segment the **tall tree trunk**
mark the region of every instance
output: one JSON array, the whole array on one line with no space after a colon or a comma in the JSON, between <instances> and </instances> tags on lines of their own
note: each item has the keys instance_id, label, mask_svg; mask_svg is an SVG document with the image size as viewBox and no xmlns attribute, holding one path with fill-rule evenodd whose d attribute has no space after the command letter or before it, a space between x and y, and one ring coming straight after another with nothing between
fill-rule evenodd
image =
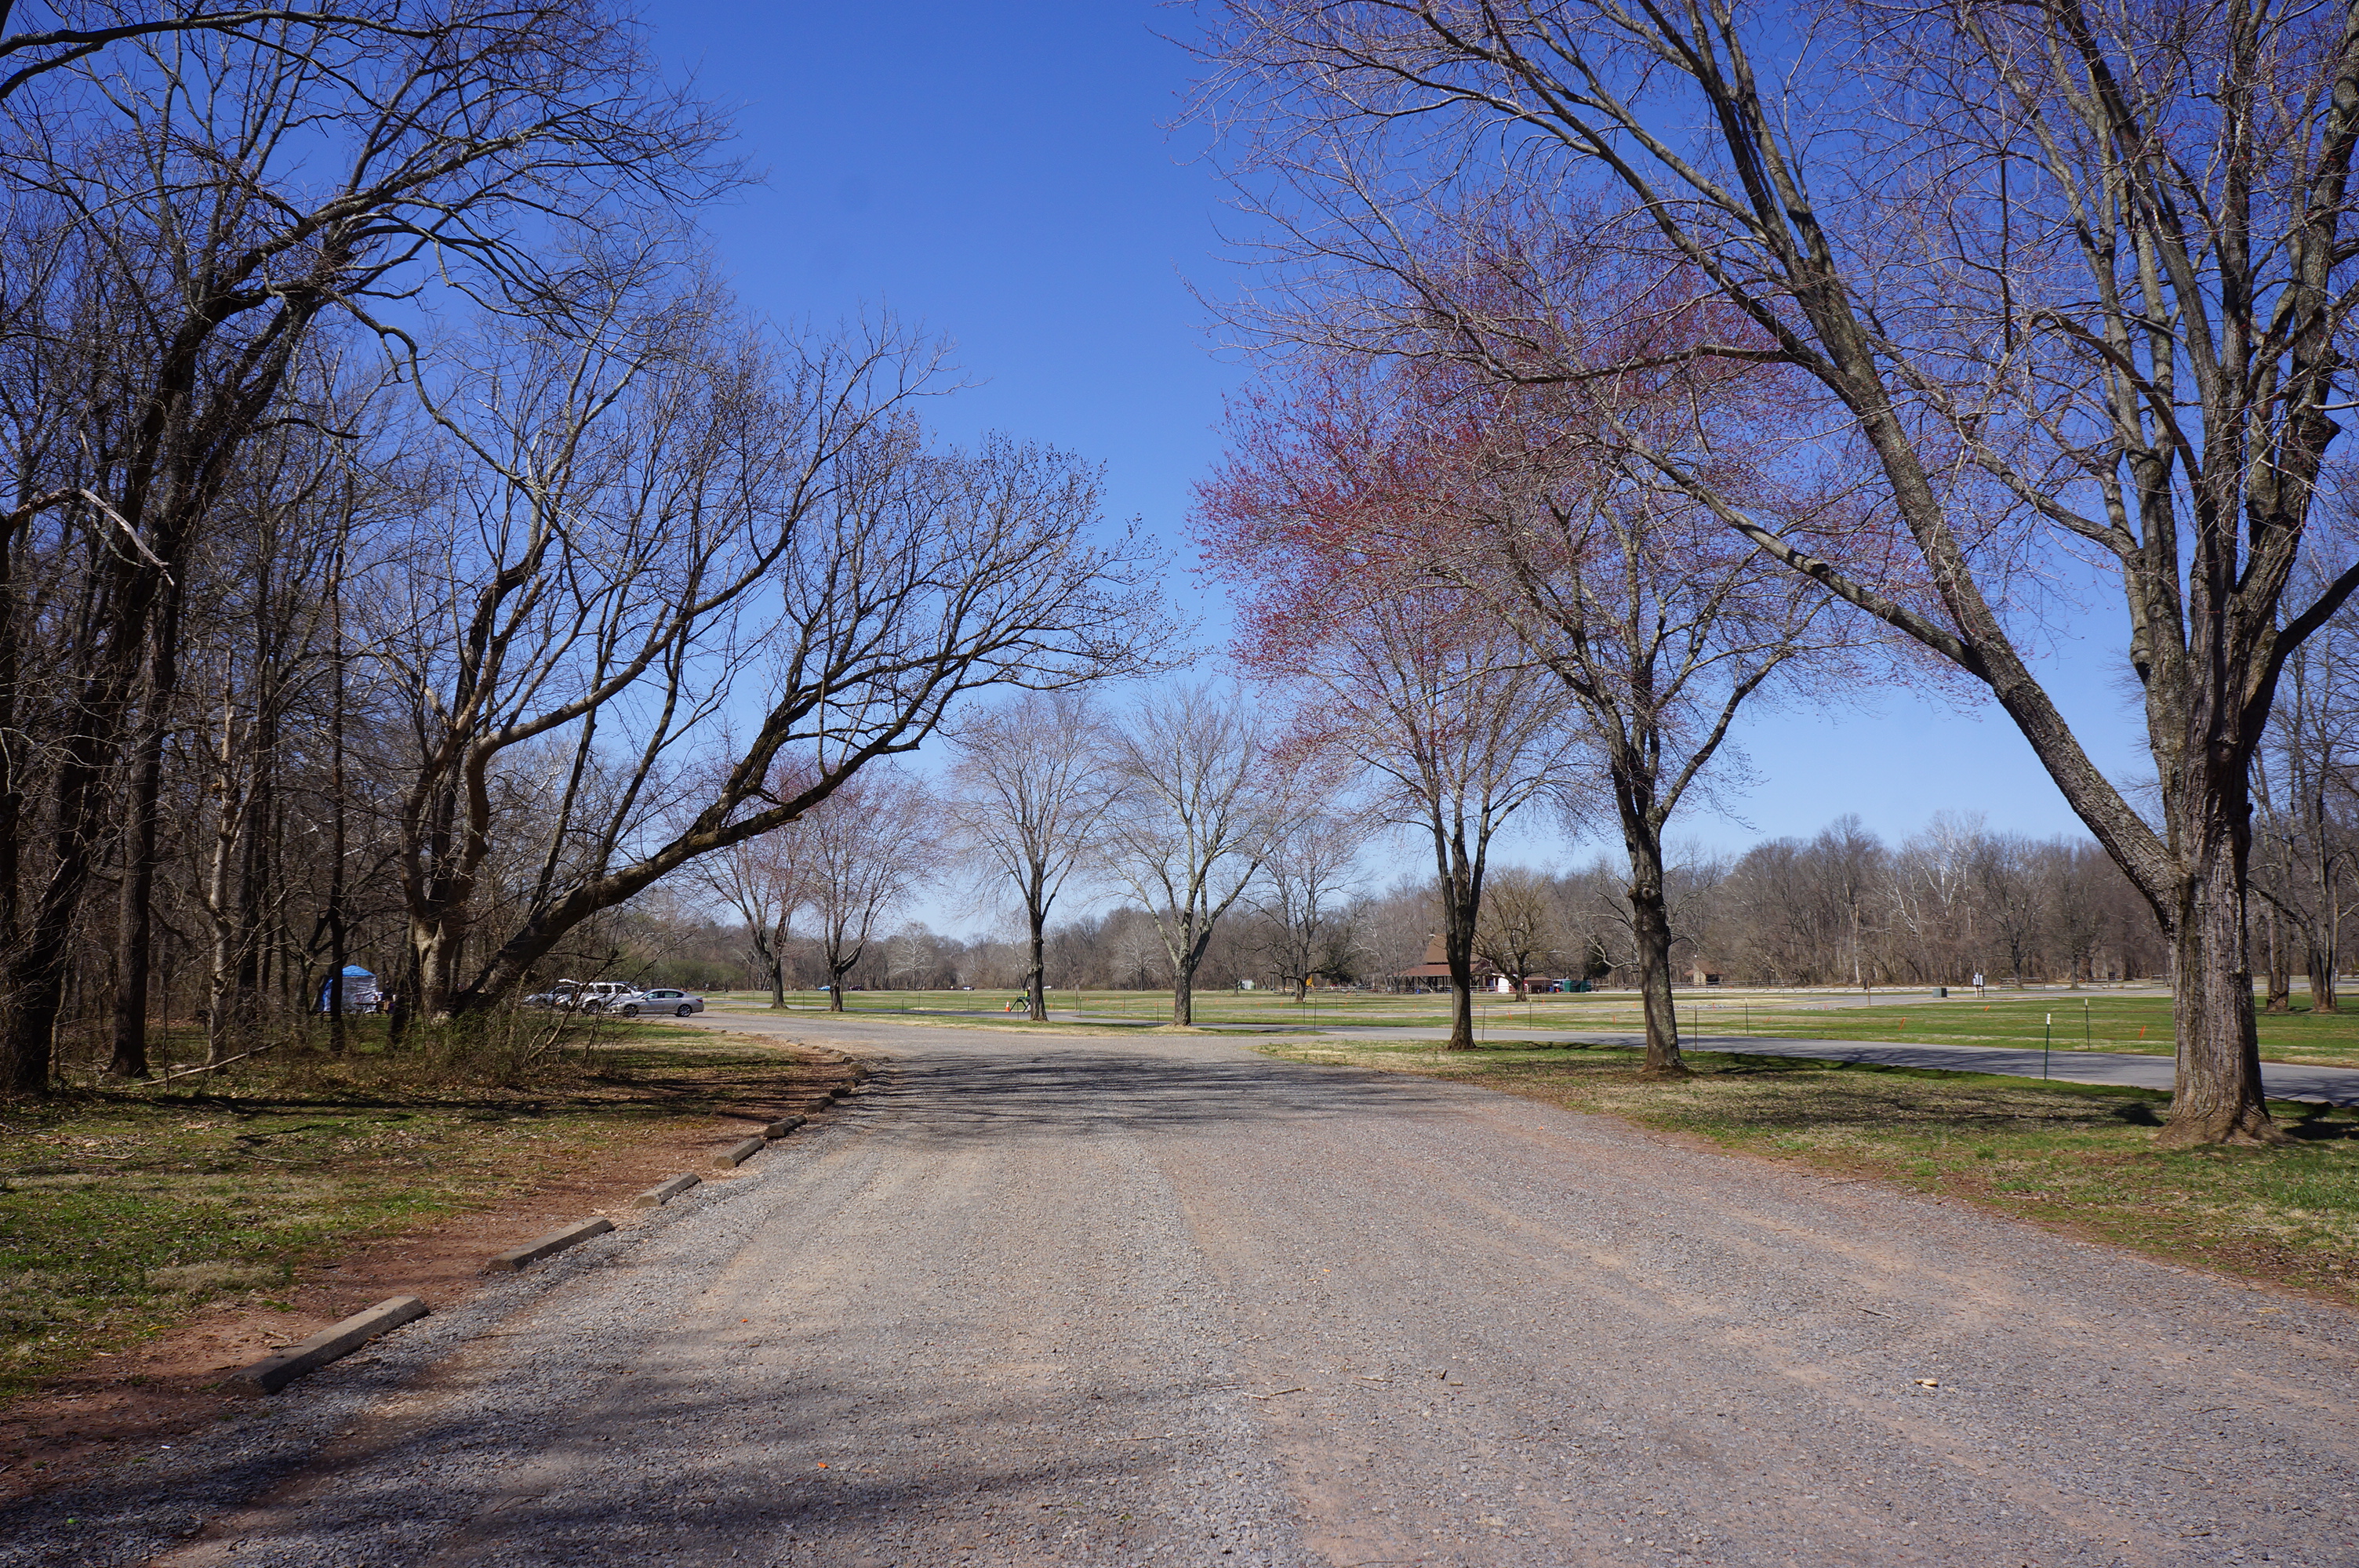
<instances>
[{"instance_id":1,"label":"tall tree trunk","mask_svg":"<svg viewBox=\"0 0 2359 1568\"><path fill-rule=\"evenodd\" d=\"M331 827L330 865L325 914L330 944L330 977L327 990L330 1010L329 1045L332 1055L342 1056L348 1044L344 970L350 962L345 912L345 860L349 849L345 772L346 654L341 612L341 594L347 535L340 531L331 565L327 596L331 632L330 784Z\"/></svg>"},{"instance_id":2,"label":"tall tree trunk","mask_svg":"<svg viewBox=\"0 0 2359 1568\"><path fill-rule=\"evenodd\" d=\"M19 746L0 746L0 939L9 950L16 945L21 896L22 836L28 828L25 817L27 758ZM0 734L16 733L23 708L18 688L21 668L21 623L15 590L16 566L27 524L20 523L16 528L0 533Z\"/></svg>"},{"instance_id":3,"label":"tall tree trunk","mask_svg":"<svg viewBox=\"0 0 2359 1568\"><path fill-rule=\"evenodd\" d=\"M1645 1029L1645 1075L1651 1077L1688 1076L1678 1037L1670 956L1672 941L1665 884L1661 833L1668 808L1658 801L1660 781L1646 749L1626 743L1614 748L1610 756L1612 780L1630 872L1625 896L1630 912ZM1854 904L1852 945L1856 981L1859 948Z\"/></svg>"},{"instance_id":4,"label":"tall tree trunk","mask_svg":"<svg viewBox=\"0 0 2359 1568\"><path fill-rule=\"evenodd\" d=\"M257 722L254 734L254 782L245 814L245 829L239 849L235 891L235 935L234 981L230 1002L230 1037L242 1049L251 1049L260 1027L268 973L267 903L269 830L274 818L271 773L275 749L275 726Z\"/></svg>"},{"instance_id":5,"label":"tall tree trunk","mask_svg":"<svg viewBox=\"0 0 2359 1568\"><path fill-rule=\"evenodd\" d=\"M387 1048L391 1049L405 1043L418 1009L418 997L421 988L420 976L415 946L407 946L401 955L391 1003L387 1008Z\"/></svg>"},{"instance_id":6,"label":"tall tree trunk","mask_svg":"<svg viewBox=\"0 0 2359 1568\"><path fill-rule=\"evenodd\" d=\"M1690 1076L1679 1042L1670 957L1672 936L1662 879L1659 849L1656 849L1649 864L1640 865L1634 855L1633 879L1626 892L1636 956L1645 1029L1645 1075L1650 1077Z\"/></svg>"},{"instance_id":7,"label":"tall tree trunk","mask_svg":"<svg viewBox=\"0 0 2359 1568\"><path fill-rule=\"evenodd\" d=\"M1045 912L1036 906L1028 912L1028 966L1026 982L1028 1018L1035 1022L1046 1022L1048 1018L1045 995Z\"/></svg>"},{"instance_id":8,"label":"tall tree trunk","mask_svg":"<svg viewBox=\"0 0 2359 1568\"><path fill-rule=\"evenodd\" d=\"M239 775L242 751L237 741L238 718L225 693L220 737L214 751L216 809L210 864L206 873L205 898L212 936L206 1027L208 1065L229 1056L236 1025L235 995L237 984L239 922L233 891L239 882L240 853L251 827L246 791Z\"/></svg>"},{"instance_id":9,"label":"tall tree trunk","mask_svg":"<svg viewBox=\"0 0 2359 1568\"><path fill-rule=\"evenodd\" d=\"M2321 940L2305 946L2312 1013L2333 1013L2338 1011L2334 976L2333 954Z\"/></svg>"},{"instance_id":10,"label":"tall tree trunk","mask_svg":"<svg viewBox=\"0 0 2359 1568\"><path fill-rule=\"evenodd\" d=\"M768 944L767 955L772 1009L783 1011L786 1007L786 968L788 946L788 926L786 918L782 916Z\"/></svg>"},{"instance_id":11,"label":"tall tree trunk","mask_svg":"<svg viewBox=\"0 0 2359 1568\"><path fill-rule=\"evenodd\" d=\"M2261 1089L2256 1017L2246 950L2245 845L2234 830L2206 836L2205 843L2185 845L2197 868L2179 892L2173 932L2177 1055L2171 1115L2158 1141L2164 1147L2221 1142L2255 1143L2283 1141L2267 1113Z\"/></svg>"},{"instance_id":12,"label":"tall tree trunk","mask_svg":"<svg viewBox=\"0 0 2359 1568\"><path fill-rule=\"evenodd\" d=\"M447 1020L453 1012L464 938L463 915L449 902L440 902L429 914L411 917L410 948L417 977L417 1009L421 1017Z\"/></svg>"},{"instance_id":13,"label":"tall tree trunk","mask_svg":"<svg viewBox=\"0 0 2359 1568\"><path fill-rule=\"evenodd\" d=\"M1471 854L1462 831L1447 832L1438 816L1432 823L1439 875L1438 883L1442 910L1443 961L1449 971L1452 998L1451 1031L1444 1050L1471 1051L1477 1047L1473 1017L1473 952L1481 907L1486 844L1478 844Z\"/></svg>"},{"instance_id":14,"label":"tall tree trunk","mask_svg":"<svg viewBox=\"0 0 2359 1568\"><path fill-rule=\"evenodd\" d=\"M164 748L177 686L180 591L177 579L162 593L149 665L147 722L126 816L127 838L119 935L123 979L115 997L110 1074L140 1079L149 1076L147 1033L153 959L153 900L160 838L159 808Z\"/></svg>"},{"instance_id":15,"label":"tall tree trunk","mask_svg":"<svg viewBox=\"0 0 2359 1568\"><path fill-rule=\"evenodd\" d=\"M2335 976L2339 962L2339 942L2341 916L2335 850L2330 835L2333 830L2321 797L2312 815L2314 879L2312 924L2313 938L2308 949L2312 1013L2338 1013Z\"/></svg>"},{"instance_id":16,"label":"tall tree trunk","mask_svg":"<svg viewBox=\"0 0 2359 1568\"><path fill-rule=\"evenodd\" d=\"M2291 968L2289 958L2290 941L2285 929L2286 918L2273 904L2264 910L2263 922L2267 994L2264 1011L2273 1014L2290 1013L2291 1010Z\"/></svg>"},{"instance_id":17,"label":"tall tree trunk","mask_svg":"<svg viewBox=\"0 0 2359 1568\"><path fill-rule=\"evenodd\" d=\"M2321 939L2321 978L2325 985L2323 1002L2314 994L2313 1009L2339 1012L2338 974L2341 965L2341 937L2344 910L2341 898L2339 864L2331 867L2321 879L2319 916Z\"/></svg>"},{"instance_id":18,"label":"tall tree trunk","mask_svg":"<svg viewBox=\"0 0 2359 1568\"><path fill-rule=\"evenodd\" d=\"M152 949L152 902L158 848L158 812L164 742L162 713L151 714L150 731L145 739L127 812L127 838L118 938L123 975L114 998L110 1075L126 1078L148 1077L147 1028Z\"/></svg>"},{"instance_id":19,"label":"tall tree trunk","mask_svg":"<svg viewBox=\"0 0 2359 1568\"><path fill-rule=\"evenodd\" d=\"M1171 1022L1174 1026L1192 1028L1192 978L1194 966L1191 962L1182 966L1175 967Z\"/></svg>"},{"instance_id":20,"label":"tall tree trunk","mask_svg":"<svg viewBox=\"0 0 2359 1568\"><path fill-rule=\"evenodd\" d=\"M56 1025L64 1010L73 925L92 872L94 852L105 818L105 770L120 724L95 713L85 732L69 742L56 776L51 864L6 977L7 1014L5 1039L5 1091L46 1096L53 1076Z\"/></svg>"},{"instance_id":21,"label":"tall tree trunk","mask_svg":"<svg viewBox=\"0 0 2359 1568\"><path fill-rule=\"evenodd\" d=\"M1451 1033L1444 1050L1471 1052L1477 1044L1473 1015L1473 979L1472 920L1465 921L1463 933L1450 930L1451 922L1445 917L1444 962L1449 970L1452 1009Z\"/></svg>"}]
</instances>

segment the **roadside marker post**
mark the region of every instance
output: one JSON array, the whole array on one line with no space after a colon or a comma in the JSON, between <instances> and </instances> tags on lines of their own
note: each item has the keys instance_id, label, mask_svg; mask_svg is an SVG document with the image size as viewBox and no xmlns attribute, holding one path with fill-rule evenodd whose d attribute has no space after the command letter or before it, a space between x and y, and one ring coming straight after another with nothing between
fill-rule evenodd
<instances>
[{"instance_id":1,"label":"roadside marker post","mask_svg":"<svg viewBox=\"0 0 2359 1568\"><path fill-rule=\"evenodd\" d=\"M2049 1076L2049 1056L2052 1046L2052 1028L2053 1017L2052 1012L2046 1015L2046 1025L2044 1029L2043 1048L2043 1081Z\"/></svg>"}]
</instances>

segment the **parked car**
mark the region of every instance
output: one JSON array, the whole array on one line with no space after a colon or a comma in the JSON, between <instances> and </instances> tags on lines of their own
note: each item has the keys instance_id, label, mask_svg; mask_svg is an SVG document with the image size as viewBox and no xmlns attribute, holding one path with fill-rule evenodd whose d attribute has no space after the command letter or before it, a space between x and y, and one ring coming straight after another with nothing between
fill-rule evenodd
<instances>
[{"instance_id":1,"label":"parked car","mask_svg":"<svg viewBox=\"0 0 2359 1568\"><path fill-rule=\"evenodd\" d=\"M703 997L676 989L654 988L621 998L609 1004L610 1009L626 1018L636 1017L644 1012L670 1012L679 1017L687 1017L704 1011L706 1004Z\"/></svg>"},{"instance_id":2,"label":"parked car","mask_svg":"<svg viewBox=\"0 0 2359 1568\"><path fill-rule=\"evenodd\" d=\"M559 980L548 990L525 996L522 1000L523 1005L548 1009L569 1008L574 1005L574 998L579 983L569 980Z\"/></svg>"},{"instance_id":3,"label":"parked car","mask_svg":"<svg viewBox=\"0 0 2359 1568\"><path fill-rule=\"evenodd\" d=\"M549 991L527 996L524 1000L527 1005L595 1012L611 1010L622 998L636 995L637 988L626 982L614 981L582 982L560 978Z\"/></svg>"}]
</instances>

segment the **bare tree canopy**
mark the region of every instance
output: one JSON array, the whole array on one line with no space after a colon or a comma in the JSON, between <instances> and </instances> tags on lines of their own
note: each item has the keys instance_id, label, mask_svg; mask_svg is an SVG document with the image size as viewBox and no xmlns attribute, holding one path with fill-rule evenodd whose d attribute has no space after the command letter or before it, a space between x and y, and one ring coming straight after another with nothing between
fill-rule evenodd
<instances>
[{"instance_id":1,"label":"bare tree canopy","mask_svg":"<svg viewBox=\"0 0 2359 1568\"><path fill-rule=\"evenodd\" d=\"M2359 804L2359 627L2346 610L2288 656L2267 736L2255 753L2253 766L2256 836L2253 864L2254 888L2260 899L2260 947L2267 959L2267 1007L2273 1011L2291 1011L2290 972L2297 967L2306 972L2312 1011L2339 1011L2337 979L2343 949L2342 936L2354 902L2353 870L2359 845L2354 830L2354 808Z\"/></svg>"},{"instance_id":2,"label":"bare tree canopy","mask_svg":"<svg viewBox=\"0 0 2359 1568\"><path fill-rule=\"evenodd\" d=\"M916 781L886 768L876 768L839 785L803 819L779 830L801 839L796 852L805 869L806 896L829 977L830 1010L842 1012L844 982L897 908L929 880L929 868L936 862L938 804Z\"/></svg>"},{"instance_id":3,"label":"bare tree canopy","mask_svg":"<svg viewBox=\"0 0 2359 1568\"><path fill-rule=\"evenodd\" d=\"M1840 537L1790 538L1712 482L1698 453L1626 433L1627 449L1753 544L1941 658L2006 710L2085 824L2145 894L2177 950L2179 1085L2166 1141L2267 1141L2245 950L2250 768L2286 659L2359 588L2359 566L2317 510L2348 462L2337 414L2351 395L2351 158L2359 135L2359 24L2343 8L2086 6L2074 0L1759 10L1693 2L1634 8L1603 0L1238 0L1213 22L1207 102L1229 119L1276 230L1266 328L1374 350L1458 357L1503 380L1584 386L1652 367L1520 329L1566 319L1570 299L1527 312L1456 266L1503 213L1543 210L1600 246L1658 260L1662 287L1589 303L1589 314L1726 311L1728 328L1690 355L1760 368L1788 392L1789 463L1848 465L1875 484L1880 523ZM2047 585L2084 569L2113 579L2161 791L2152 821L2096 765L2029 662ZM2314 589L2288 597L2305 548L2327 557ZM1913 592L1886 586L1896 549L1909 561Z\"/></svg>"},{"instance_id":4,"label":"bare tree canopy","mask_svg":"<svg viewBox=\"0 0 2359 1568\"><path fill-rule=\"evenodd\" d=\"M71 941L110 824L116 774L134 755L134 817L151 816L186 583L253 437L279 423L334 426L332 401L288 406L322 327L409 335L430 294L561 312L569 242L612 220L660 231L676 203L706 196L733 178L701 106L648 76L635 27L592 5L522 7L373 7L351 16L139 31L56 57L0 108L0 177L8 186L7 265L1 284L12 494L0 509L0 580L17 586L59 570L86 587L56 665L26 681L52 622L21 590L0 612L0 729L24 735L0 784L0 837L29 897L5 931L5 1077L16 1088L45 1086ZM126 917L125 935L145 961L139 919Z\"/></svg>"},{"instance_id":5,"label":"bare tree canopy","mask_svg":"<svg viewBox=\"0 0 2359 1568\"><path fill-rule=\"evenodd\" d=\"M1093 708L1078 694L1032 693L962 722L956 738L959 753L948 806L951 821L996 895L1011 895L1023 912L1029 957L1023 986L1029 1018L1046 1021L1044 935L1050 914L1071 879L1099 855L1101 825L1116 795L1106 760L1103 726Z\"/></svg>"},{"instance_id":6,"label":"bare tree canopy","mask_svg":"<svg viewBox=\"0 0 2359 1568\"><path fill-rule=\"evenodd\" d=\"M997 439L968 453L929 445L910 409L937 373L938 350L903 335L784 343L765 354L734 320L696 297L631 305L619 291L598 334L529 339L464 367L465 397L435 405L465 480L407 554L387 558L381 604L396 617L380 643L414 710L419 745L405 812L404 865L423 1008L439 1016L505 996L568 931L696 858L790 823L873 761L918 747L962 696L996 686L1053 689L1136 667L1155 642L1136 541L1091 542L1099 519L1097 474L1068 455ZM560 739L569 755L522 902L501 912L472 961L462 961L496 829L484 780L511 751ZM681 757L723 741L735 728L726 760L700 762L701 788L672 784Z\"/></svg>"},{"instance_id":7,"label":"bare tree canopy","mask_svg":"<svg viewBox=\"0 0 2359 1568\"><path fill-rule=\"evenodd\" d=\"M1105 819L1108 864L1157 923L1173 981L1172 1024L1191 1027L1193 979L1219 921L1245 895L1297 807L1264 730L1238 699L1207 685L1168 687L1143 698L1109 734L1105 752L1120 794Z\"/></svg>"},{"instance_id":8,"label":"bare tree canopy","mask_svg":"<svg viewBox=\"0 0 2359 1568\"><path fill-rule=\"evenodd\" d=\"M422 8L382 4L317 7L182 5L141 8L104 4L53 4L38 7L22 6L15 0L0 0L0 87L2 101L36 79L125 43L161 39L175 34L216 33L282 38L290 32L321 29L378 31L414 39L429 37L436 21Z\"/></svg>"},{"instance_id":9,"label":"bare tree canopy","mask_svg":"<svg viewBox=\"0 0 2359 1568\"><path fill-rule=\"evenodd\" d=\"M1292 987L1297 1002L1304 1001L1312 980L1350 979L1354 960L1353 896L1361 880L1358 860L1370 837L1373 822L1364 814L1342 810L1308 808L1285 826L1266 859L1260 892L1252 897L1252 907L1266 925L1262 948L1275 962L1275 978Z\"/></svg>"}]
</instances>

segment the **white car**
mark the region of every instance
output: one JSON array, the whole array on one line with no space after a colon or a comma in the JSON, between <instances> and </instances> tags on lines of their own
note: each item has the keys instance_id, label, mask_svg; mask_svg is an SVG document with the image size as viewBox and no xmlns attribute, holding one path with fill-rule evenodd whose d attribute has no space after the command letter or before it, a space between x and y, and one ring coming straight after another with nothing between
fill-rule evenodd
<instances>
[{"instance_id":1,"label":"white car","mask_svg":"<svg viewBox=\"0 0 2359 1568\"><path fill-rule=\"evenodd\" d=\"M701 996L669 988L655 988L617 999L608 1004L609 1009L626 1018L636 1017L644 1012L669 1012L683 1018L705 1011L705 1000Z\"/></svg>"},{"instance_id":2,"label":"white car","mask_svg":"<svg viewBox=\"0 0 2359 1568\"><path fill-rule=\"evenodd\" d=\"M549 991L524 998L527 1005L593 1012L615 1010L623 1000L638 995L638 988L626 982L612 981L583 982L560 979Z\"/></svg>"}]
</instances>

